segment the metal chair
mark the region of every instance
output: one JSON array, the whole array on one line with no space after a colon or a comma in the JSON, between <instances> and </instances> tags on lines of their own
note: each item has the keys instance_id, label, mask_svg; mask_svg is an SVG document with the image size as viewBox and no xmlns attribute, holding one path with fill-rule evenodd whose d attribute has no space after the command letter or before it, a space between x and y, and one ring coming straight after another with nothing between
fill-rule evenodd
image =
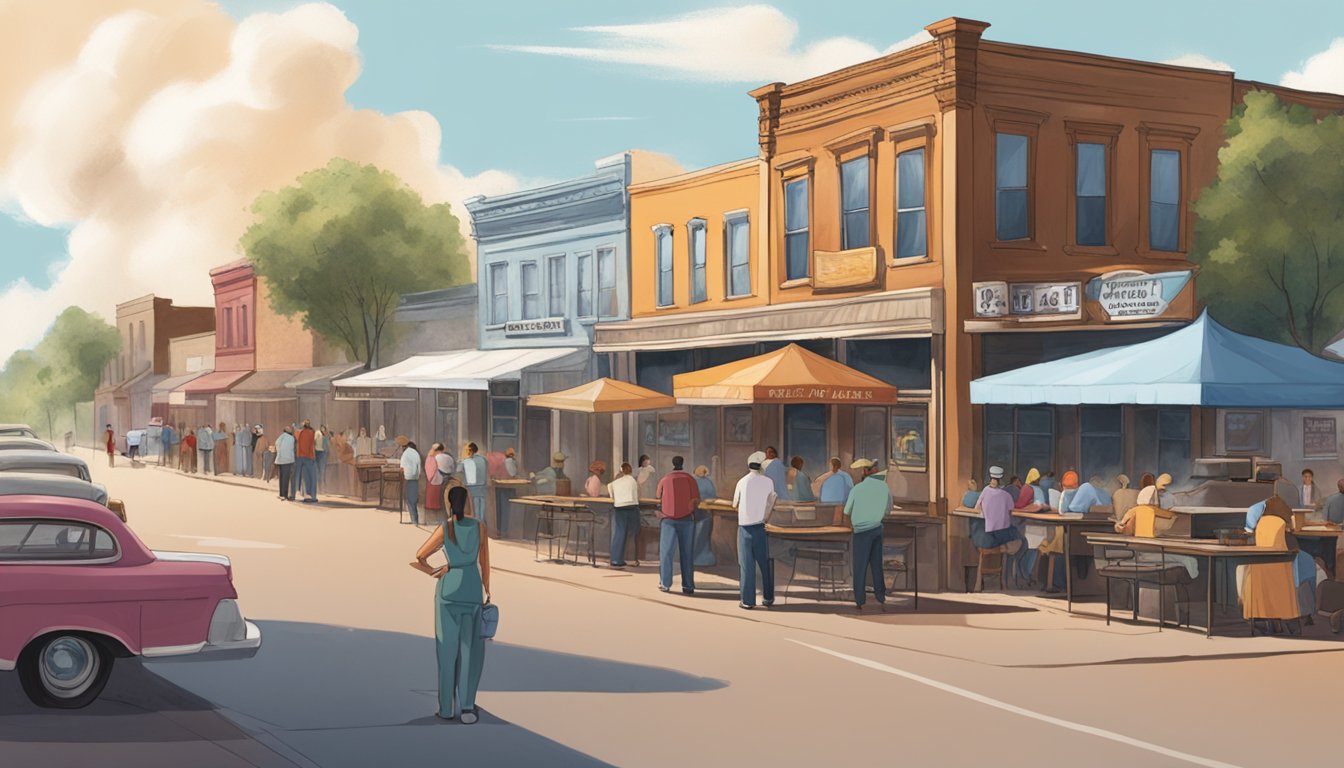
<instances>
[{"instance_id":1,"label":"metal chair","mask_svg":"<svg viewBox=\"0 0 1344 768\"><path fill-rule=\"evenodd\" d=\"M793 549L793 565L785 594L786 600L797 572L799 561L808 560L816 563L817 571L817 600L823 600L828 592L833 599L838 597L843 591L847 582L847 551L843 549L814 546L800 546Z\"/></svg>"},{"instance_id":2,"label":"metal chair","mask_svg":"<svg viewBox=\"0 0 1344 768\"><path fill-rule=\"evenodd\" d=\"M888 540L883 546L883 568L884 574L888 572L892 573L888 593L896 593L896 581L898 576L903 577L904 587L909 591L911 584L911 575L913 568L908 560L915 543L914 538ZM914 593L914 607L918 609L918 589L916 580L916 587Z\"/></svg>"}]
</instances>

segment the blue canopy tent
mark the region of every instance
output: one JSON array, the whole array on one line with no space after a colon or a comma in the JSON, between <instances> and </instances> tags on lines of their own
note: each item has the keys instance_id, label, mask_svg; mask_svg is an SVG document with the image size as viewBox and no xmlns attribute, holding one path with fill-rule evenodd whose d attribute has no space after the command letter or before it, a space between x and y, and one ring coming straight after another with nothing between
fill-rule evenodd
<instances>
[{"instance_id":1,"label":"blue canopy tent","mask_svg":"<svg viewBox=\"0 0 1344 768\"><path fill-rule=\"evenodd\" d=\"M1012 405L1044 404L1067 405L1125 404L1263 408L1344 408L1344 363L1330 362L1297 348L1235 333L1218 324L1205 312L1192 324L1157 339L1129 346L1104 349L1059 360L1040 363L971 381L971 401L975 404Z\"/></svg>"}]
</instances>

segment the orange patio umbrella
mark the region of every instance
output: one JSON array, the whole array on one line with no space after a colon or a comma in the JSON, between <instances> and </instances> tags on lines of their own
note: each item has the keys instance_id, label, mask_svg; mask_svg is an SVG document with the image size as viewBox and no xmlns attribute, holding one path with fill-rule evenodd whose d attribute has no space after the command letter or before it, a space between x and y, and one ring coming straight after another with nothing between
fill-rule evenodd
<instances>
[{"instance_id":1,"label":"orange patio umbrella","mask_svg":"<svg viewBox=\"0 0 1344 768\"><path fill-rule=\"evenodd\" d=\"M530 396L527 401L529 406L562 411L589 413L613 413L670 408L677 406L675 398L637 385L608 378L601 378L592 382L567 390Z\"/></svg>"},{"instance_id":2,"label":"orange patio umbrella","mask_svg":"<svg viewBox=\"0 0 1344 768\"><path fill-rule=\"evenodd\" d=\"M784 348L759 356L673 377L674 395L679 403L693 405L772 404L803 404L891 405L896 403L897 391L895 387L866 374L807 350L794 343Z\"/></svg>"}]
</instances>

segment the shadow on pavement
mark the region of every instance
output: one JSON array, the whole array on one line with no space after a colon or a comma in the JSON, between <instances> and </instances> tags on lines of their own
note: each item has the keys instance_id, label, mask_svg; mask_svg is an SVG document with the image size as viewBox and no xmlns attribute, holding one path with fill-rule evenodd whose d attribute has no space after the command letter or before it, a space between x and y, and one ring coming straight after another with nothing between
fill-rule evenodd
<instances>
[{"instance_id":1,"label":"shadow on pavement","mask_svg":"<svg viewBox=\"0 0 1344 768\"><path fill-rule=\"evenodd\" d=\"M321 767L383 765L391 755L400 766L416 760L439 761L450 755L455 763L467 765L604 765L600 761L490 714L491 693L644 693L709 691L723 688L725 683L670 670L494 642L488 642L479 703L482 710L480 722L470 727L434 718L437 702L437 669L433 639L401 633L304 623L261 621L265 644L256 658L247 661L200 664L152 664L153 672L216 703L249 728L265 730Z\"/></svg>"}]
</instances>

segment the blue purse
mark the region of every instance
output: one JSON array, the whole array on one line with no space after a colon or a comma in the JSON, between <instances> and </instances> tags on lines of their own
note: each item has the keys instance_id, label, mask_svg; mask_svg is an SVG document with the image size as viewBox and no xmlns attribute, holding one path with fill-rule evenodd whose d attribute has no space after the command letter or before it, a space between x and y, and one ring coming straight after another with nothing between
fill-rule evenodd
<instances>
[{"instance_id":1,"label":"blue purse","mask_svg":"<svg viewBox=\"0 0 1344 768\"><path fill-rule=\"evenodd\" d=\"M495 636L499 619L499 610L496 604L492 602L483 606L481 615L480 632L481 639L491 639Z\"/></svg>"}]
</instances>

